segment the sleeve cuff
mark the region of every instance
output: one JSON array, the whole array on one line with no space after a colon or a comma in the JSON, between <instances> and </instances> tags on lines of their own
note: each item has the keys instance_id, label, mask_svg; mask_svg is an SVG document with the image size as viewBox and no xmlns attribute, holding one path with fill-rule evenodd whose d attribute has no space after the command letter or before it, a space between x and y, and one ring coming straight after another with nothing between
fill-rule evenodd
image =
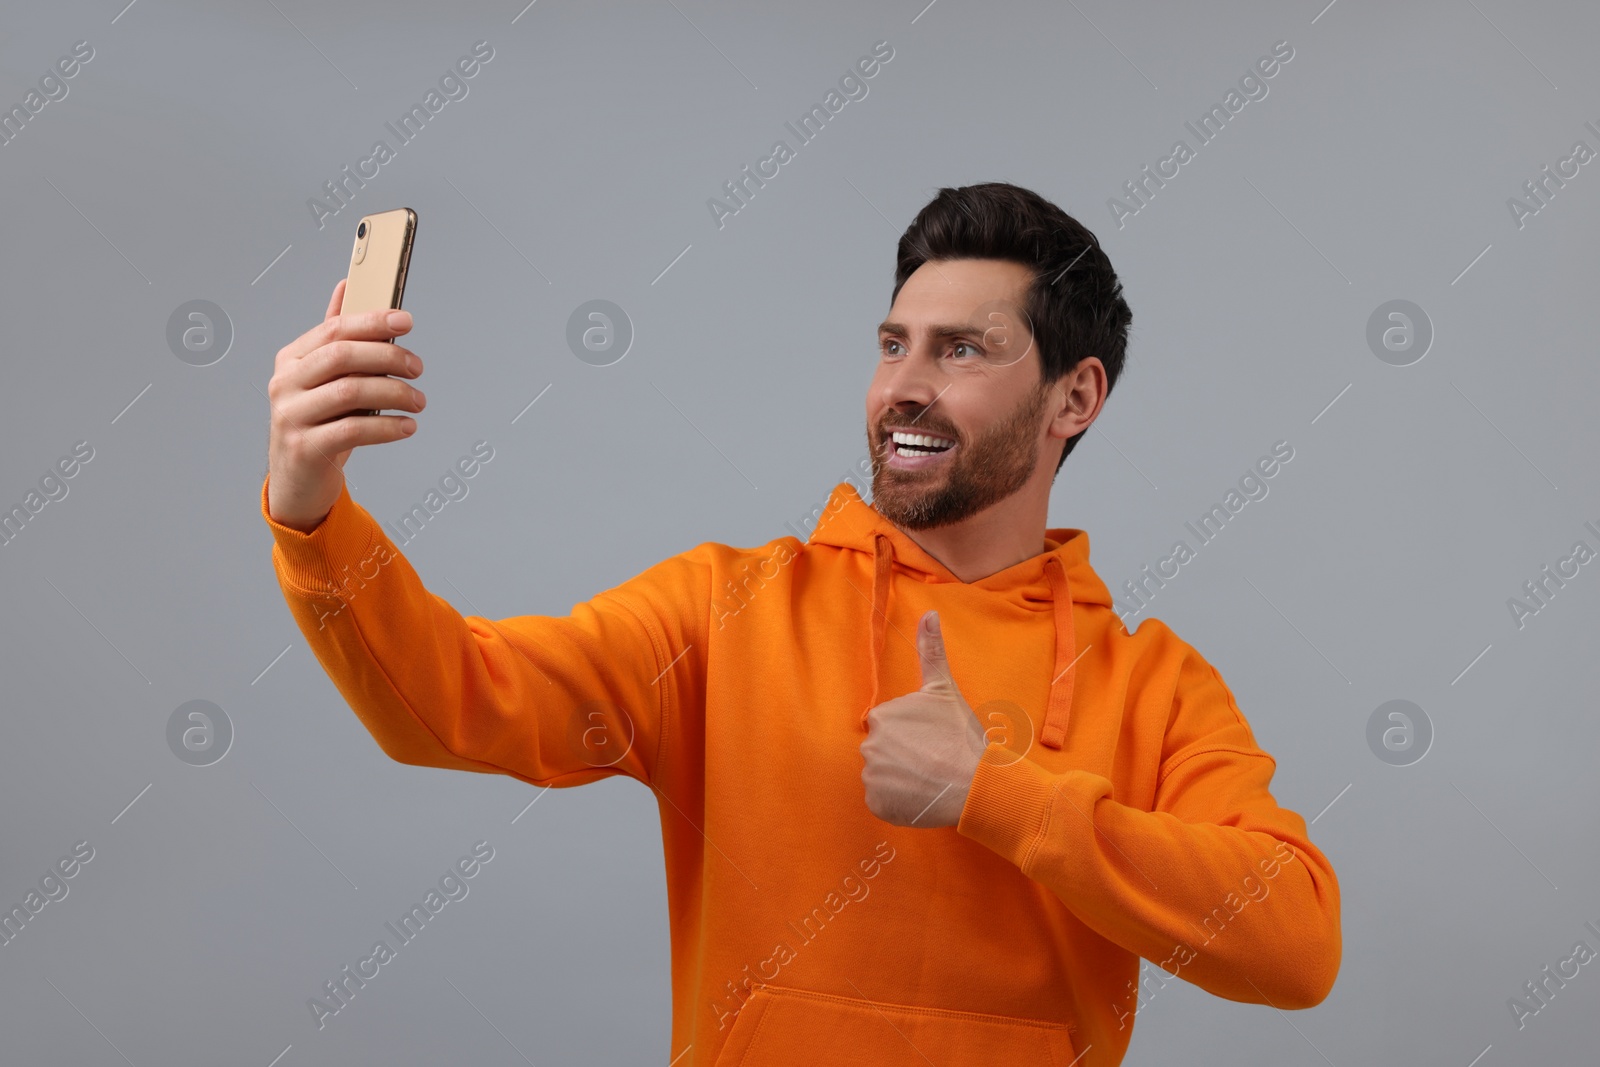
<instances>
[{"instance_id":1,"label":"sleeve cuff","mask_svg":"<svg viewBox=\"0 0 1600 1067\"><path fill-rule=\"evenodd\" d=\"M1037 764L1003 746L990 744L981 756L956 828L958 833L976 840L1023 868L1044 828L1054 789L1056 776Z\"/></svg>"},{"instance_id":2,"label":"sleeve cuff","mask_svg":"<svg viewBox=\"0 0 1600 1067\"><path fill-rule=\"evenodd\" d=\"M959 833L980 842L1015 864L1025 874L1029 874L1029 865L1044 838L1053 807L1063 794L1078 811L1092 813L1096 800L1113 795L1113 784L1102 776L1078 768L1056 774L1000 745L989 745L981 757L956 828Z\"/></svg>"},{"instance_id":3,"label":"sleeve cuff","mask_svg":"<svg viewBox=\"0 0 1600 1067\"><path fill-rule=\"evenodd\" d=\"M260 501L261 513L274 538L274 556L284 580L302 591L318 595L334 595L339 588L338 573L366 555L368 549L382 534L372 517L353 500L346 485L341 485L340 495L320 524L307 534L273 520L268 510L268 475L262 482Z\"/></svg>"}]
</instances>

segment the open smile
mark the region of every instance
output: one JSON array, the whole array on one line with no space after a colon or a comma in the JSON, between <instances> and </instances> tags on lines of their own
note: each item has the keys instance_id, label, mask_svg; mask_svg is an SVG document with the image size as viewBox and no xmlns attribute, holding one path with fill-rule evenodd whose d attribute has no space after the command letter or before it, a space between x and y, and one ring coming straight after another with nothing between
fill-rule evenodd
<instances>
[{"instance_id":1,"label":"open smile","mask_svg":"<svg viewBox=\"0 0 1600 1067\"><path fill-rule=\"evenodd\" d=\"M889 433L887 447L887 462L890 467L898 469L918 469L941 463L960 446L954 440L940 435L923 434L894 430Z\"/></svg>"}]
</instances>

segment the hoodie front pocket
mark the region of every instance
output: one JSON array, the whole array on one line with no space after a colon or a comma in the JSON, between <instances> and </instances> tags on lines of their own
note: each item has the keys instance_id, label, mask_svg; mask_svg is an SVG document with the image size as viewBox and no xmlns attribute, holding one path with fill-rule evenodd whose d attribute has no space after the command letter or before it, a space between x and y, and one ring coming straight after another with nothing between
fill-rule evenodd
<instances>
[{"instance_id":1,"label":"hoodie front pocket","mask_svg":"<svg viewBox=\"0 0 1600 1067\"><path fill-rule=\"evenodd\" d=\"M756 988L742 1008L712 1067L798 1067L824 1063L834 1067L961 1067L996 1064L1048 1067L1068 1067L1079 1059L1072 1025L1015 1016L913 1006L847 997L793 988L768 985Z\"/></svg>"}]
</instances>

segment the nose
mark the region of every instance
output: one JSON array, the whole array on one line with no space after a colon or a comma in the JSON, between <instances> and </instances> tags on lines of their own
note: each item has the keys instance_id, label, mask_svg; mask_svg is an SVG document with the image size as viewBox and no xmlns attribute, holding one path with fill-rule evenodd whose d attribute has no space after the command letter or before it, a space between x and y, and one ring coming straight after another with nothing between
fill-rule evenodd
<instances>
[{"instance_id":1,"label":"nose","mask_svg":"<svg viewBox=\"0 0 1600 1067\"><path fill-rule=\"evenodd\" d=\"M932 361L917 354L910 354L895 362L887 364L881 369L878 385L879 401L885 409L891 407L905 417L916 418L935 403L939 397L951 385L934 367Z\"/></svg>"}]
</instances>

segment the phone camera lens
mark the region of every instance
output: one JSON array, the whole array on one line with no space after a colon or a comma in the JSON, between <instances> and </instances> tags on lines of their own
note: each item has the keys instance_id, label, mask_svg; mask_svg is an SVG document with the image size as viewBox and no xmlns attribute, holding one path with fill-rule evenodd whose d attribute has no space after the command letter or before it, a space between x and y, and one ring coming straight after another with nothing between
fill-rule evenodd
<instances>
[{"instance_id":1,"label":"phone camera lens","mask_svg":"<svg viewBox=\"0 0 1600 1067\"><path fill-rule=\"evenodd\" d=\"M362 238L366 237L367 225L363 220L358 226L358 230L357 234L358 238Z\"/></svg>"}]
</instances>

